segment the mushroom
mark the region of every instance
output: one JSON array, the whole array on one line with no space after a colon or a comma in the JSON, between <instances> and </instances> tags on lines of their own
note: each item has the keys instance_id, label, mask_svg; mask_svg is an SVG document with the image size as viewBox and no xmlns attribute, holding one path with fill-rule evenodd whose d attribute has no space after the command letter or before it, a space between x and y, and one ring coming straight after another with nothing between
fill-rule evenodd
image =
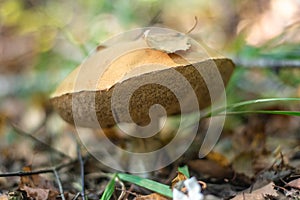
<instances>
[{"instance_id":1,"label":"mushroom","mask_svg":"<svg viewBox=\"0 0 300 200\"><path fill-rule=\"evenodd\" d=\"M207 107L211 104L212 98L217 98L222 95L225 86L228 82L235 66L231 60L219 55L193 40L182 34L172 32L162 33L151 30L144 34L123 35L104 43L88 58L67 77L58 87L51 97L52 103L57 111L64 120L77 126L93 128L110 128L122 123L133 123L142 127L152 123L153 117L158 118L167 115L176 115L196 111ZM214 86L214 94L210 94L209 83ZM157 104L164 108L163 113L161 108Z\"/></svg>"}]
</instances>

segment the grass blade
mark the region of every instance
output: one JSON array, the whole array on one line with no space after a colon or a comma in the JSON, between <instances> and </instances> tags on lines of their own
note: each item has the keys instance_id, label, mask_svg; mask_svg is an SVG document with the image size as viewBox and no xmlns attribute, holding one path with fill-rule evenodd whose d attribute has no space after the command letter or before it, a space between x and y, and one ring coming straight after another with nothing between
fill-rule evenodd
<instances>
[{"instance_id":1,"label":"grass blade","mask_svg":"<svg viewBox=\"0 0 300 200\"><path fill-rule=\"evenodd\" d=\"M143 187L167 197L172 197L172 191L169 186L152 180L143 178L129 174L119 173L118 176L121 180L133 183L139 186Z\"/></svg>"},{"instance_id":2,"label":"grass blade","mask_svg":"<svg viewBox=\"0 0 300 200\"><path fill-rule=\"evenodd\" d=\"M115 189L115 183L117 175L118 174L114 174L112 178L107 185L103 194L101 198L101 200L106 200L110 199Z\"/></svg>"},{"instance_id":3,"label":"grass blade","mask_svg":"<svg viewBox=\"0 0 300 200\"><path fill-rule=\"evenodd\" d=\"M273 110L247 110L245 111L239 111L227 112L226 115L230 115L247 114L257 114L255 113L262 114L275 114L284 115L295 116L299 116L300 118L300 111L289 111Z\"/></svg>"},{"instance_id":4,"label":"grass blade","mask_svg":"<svg viewBox=\"0 0 300 200\"><path fill-rule=\"evenodd\" d=\"M245 101L232 104L225 107L220 108L212 111L203 116L205 117L204 118L218 115L227 110L231 113L236 112L233 110L244 106L257 104L262 103L267 103L278 102L282 102L299 101L300 103L300 98L267 98L265 99L258 99ZM287 113L290 112L289 115L298 116L297 113L297 111L259 111L268 114L289 114ZM239 111L238 110L239 114L243 114L240 112L246 112L251 113L255 112L258 113L260 112L252 111ZM295 112L296 112L296 113L292 113Z\"/></svg>"},{"instance_id":5,"label":"grass blade","mask_svg":"<svg viewBox=\"0 0 300 200\"><path fill-rule=\"evenodd\" d=\"M186 176L188 178L190 178L189 169L188 171L188 167L189 166L185 165L182 167L178 167L178 172L180 172Z\"/></svg>"}]
</instances>

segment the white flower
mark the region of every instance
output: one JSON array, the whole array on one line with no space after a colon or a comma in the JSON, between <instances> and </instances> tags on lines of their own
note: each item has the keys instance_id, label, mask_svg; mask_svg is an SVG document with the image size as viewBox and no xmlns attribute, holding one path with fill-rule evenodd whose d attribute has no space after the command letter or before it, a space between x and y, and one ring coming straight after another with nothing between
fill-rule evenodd
<instances>
[{"instance_id":1,"label":"white flower","mask_svg":"<svg viewBox=\"0 0 300 200\"><path fill-rule=\"evenodd\" d=\"M203 194L201 192L201 188L198 182L195 177L193 177L184 181L184 184L187 190L187 195L175 188L173 190L173 200L203 200L204 198Z\"/></svg>"}]
</instances>

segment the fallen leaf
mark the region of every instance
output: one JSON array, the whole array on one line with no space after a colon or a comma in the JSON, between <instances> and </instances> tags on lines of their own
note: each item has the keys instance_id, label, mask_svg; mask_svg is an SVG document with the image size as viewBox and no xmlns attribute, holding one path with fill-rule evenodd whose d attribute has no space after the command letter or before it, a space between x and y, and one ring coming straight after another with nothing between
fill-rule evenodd
<instances>
[{"instance_id":1,"label":"fallen leaf","mask_svg":"<svg viewBox=\"0 0 300 200\"><path fill-rule=\"evenodd\" d=\"M267 185L261 188L251 192L243 192L239 194L231 200L249 200L247 199L256 200L265 200L264 196L266 195L271 196L278 196L276 192L273 188L274 183L272 182Z\"/></svg>"},{"instance_id":2,"label":"fallen leaf","mask_svg":"<svg viewBox=\"0 0 300 200\"><path fill-rule=\"evenodd\" d=\"M34 174L36 175L22 176L20 179L19 189L26 192L27 196L27 197L31 197L37 200L41 199L56 199L56 198L59 193L55 187L53 185L51 181L50 181L38 174ZM25 167L24 166L23 171L27 172L31 171L31 167Z\"/></svg>"},{"instance_id":3,"label":"fallen leaf","mask_svg":"<svg viewBox=\"0 0 300 200\"><path fill-rule=\"evenodd\" d=\"M136 200L168 200L171 198L168 198L156 193L153 193L149 195L139 196L134 199Z\"/></svg>"},{"instance_id":4,"label":"fallen leaf","mask_svg":"<svg viewBox=\"0 0 300 200\"><path fill-rule=\"evenodd\" d=\"M300 190L300 178L296 179L292 181L291 181L286 185L289 186L296 189Z\"/></svg>"},{"instance_id":5,"label":"fallen leaf","mask_svg":"<svg viewBox=\"0 0 300 200\"><path fill-rule=\"evenodd\" d=\"M25 186L22 187L22 190L26 192L27 196L28 197L35 198L33 199L40 200L49 199L53 199L53 200L57 198L55 196L51 196L51 191L49 189L35 188L29 187L25 185Z\"/></svg>"},{"instance_id":6,"label":"fallen leaf","mask_svg":"<svg viewBox=\"0 0 300 200\"><path fill-rule=\"evenodd\" d=\"M144 32L144 38L149 47L153 49L159 50L168 53L173 53L177 51L183 50L184 51L188 50L191 46L189 39L185 34L173 32L169 33L150 33L150 30L148 30Z\"/></svg>"},{"instance_id":7,"label":"fallen leaf","mask_svg":"<svg viewBox=\"0 0 300 200\"><path fill-rule=\"evenodd\" d=\"M51 182L40 175L38 174L33 174L35 175L23 176L21 177L21 181L20 186L24 186L25 185L30 187L34 187L49 188L55 189ZM31 168L29 167L24 167L23 170L25 172L30 172L31 170Z\"/></svg>"}]
</instances>

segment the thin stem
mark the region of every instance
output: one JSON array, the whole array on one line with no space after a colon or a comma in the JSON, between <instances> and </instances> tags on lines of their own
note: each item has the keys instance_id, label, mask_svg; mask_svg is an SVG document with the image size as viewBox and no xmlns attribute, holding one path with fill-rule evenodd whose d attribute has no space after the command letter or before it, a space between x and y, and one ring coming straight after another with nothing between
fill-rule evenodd
<instances>
[{"instance_id":1,"label":"thin stem","mask_svg":"<svg viewBox=\"0 0 300 200\"><path fill-rule=\"evenodd\" d=\"M222 114L223 112L225 112L229 113L226 111L228 110L231 112L232 109L237 108L248 105L251 105L259 103L268 103L278 101L283 101L281 102L290 101L300 101L300 98L267 98L265 99L260 99L245 101L237 103L232 104L224 107L218 108L203 115L201 118L206 118ZM279 112L285 112L283 111L278 111L278 114L284 114ZM290 112L292 112L291 110ZM297 112L296 110L295 112ZM224 113L225 114L227 113Z\"/></svg>"},{"instance_id":2,"label":"thin stem","mask_svg":"<svg viewBox=\"0 0 300 200\"><path fill-rule=\"evenodd\" d=\"M78 198L81 194L79 191L73 199L74 200L78 199Z\"/></svg>"},{"instance_id":3,"label":"thin stem","mask_svg":"<svg viewBox=\"0 0 300 200\"><path fill-rule=\"evenodd\" d=\"M118 182L121 186L122 190L121 188L121 193L119 197L118 196L118 200L120 200L124 199L124 198L126 194L126 189L125 185L120 179L116 177L116 182Z\"/></svg>"},{"instance_id":4,"label":"thin stem","mask_svg":"<svg viewBox=\"0 0 300 200\"><path fill-rule=\"evenodd\" d=\"M81 192L82 199L86 200L84 199L86 199L85 196L85 184L84 169L84 162L82 158L80 146L77 142L77 151L78 159L80 164L80 168L81 182L82 189Z\"/></svg>"},{"instance_id":5,"label":"thin stem","mask_svg":"<svg viewBox=\"0 0 300 200\"><path fill-rule=\"evenodd\" d=\"M55 172L52 170L56 170L58 171L63 168L70 166L77 162L77 160L73 160L67 163L63 164L50 168L40 170L30 171L22 171L14 172L2 173L1 172L0 177L4 177L21 176L26 176L40 174L51 173Z\"/></svg>"},{"instance_id":6,"label":"thin stem","mask_svg":"<svg viewBox=\"0 0 300 200\"><path fill-rule=\"evenodd\" d=\"M58 185L61 198L63 199L61 200L67 200L65 198L63 189L59 175L56 169L53 169L53 172L56 178L56 181Z\"/></svg>"}]
</instances>

